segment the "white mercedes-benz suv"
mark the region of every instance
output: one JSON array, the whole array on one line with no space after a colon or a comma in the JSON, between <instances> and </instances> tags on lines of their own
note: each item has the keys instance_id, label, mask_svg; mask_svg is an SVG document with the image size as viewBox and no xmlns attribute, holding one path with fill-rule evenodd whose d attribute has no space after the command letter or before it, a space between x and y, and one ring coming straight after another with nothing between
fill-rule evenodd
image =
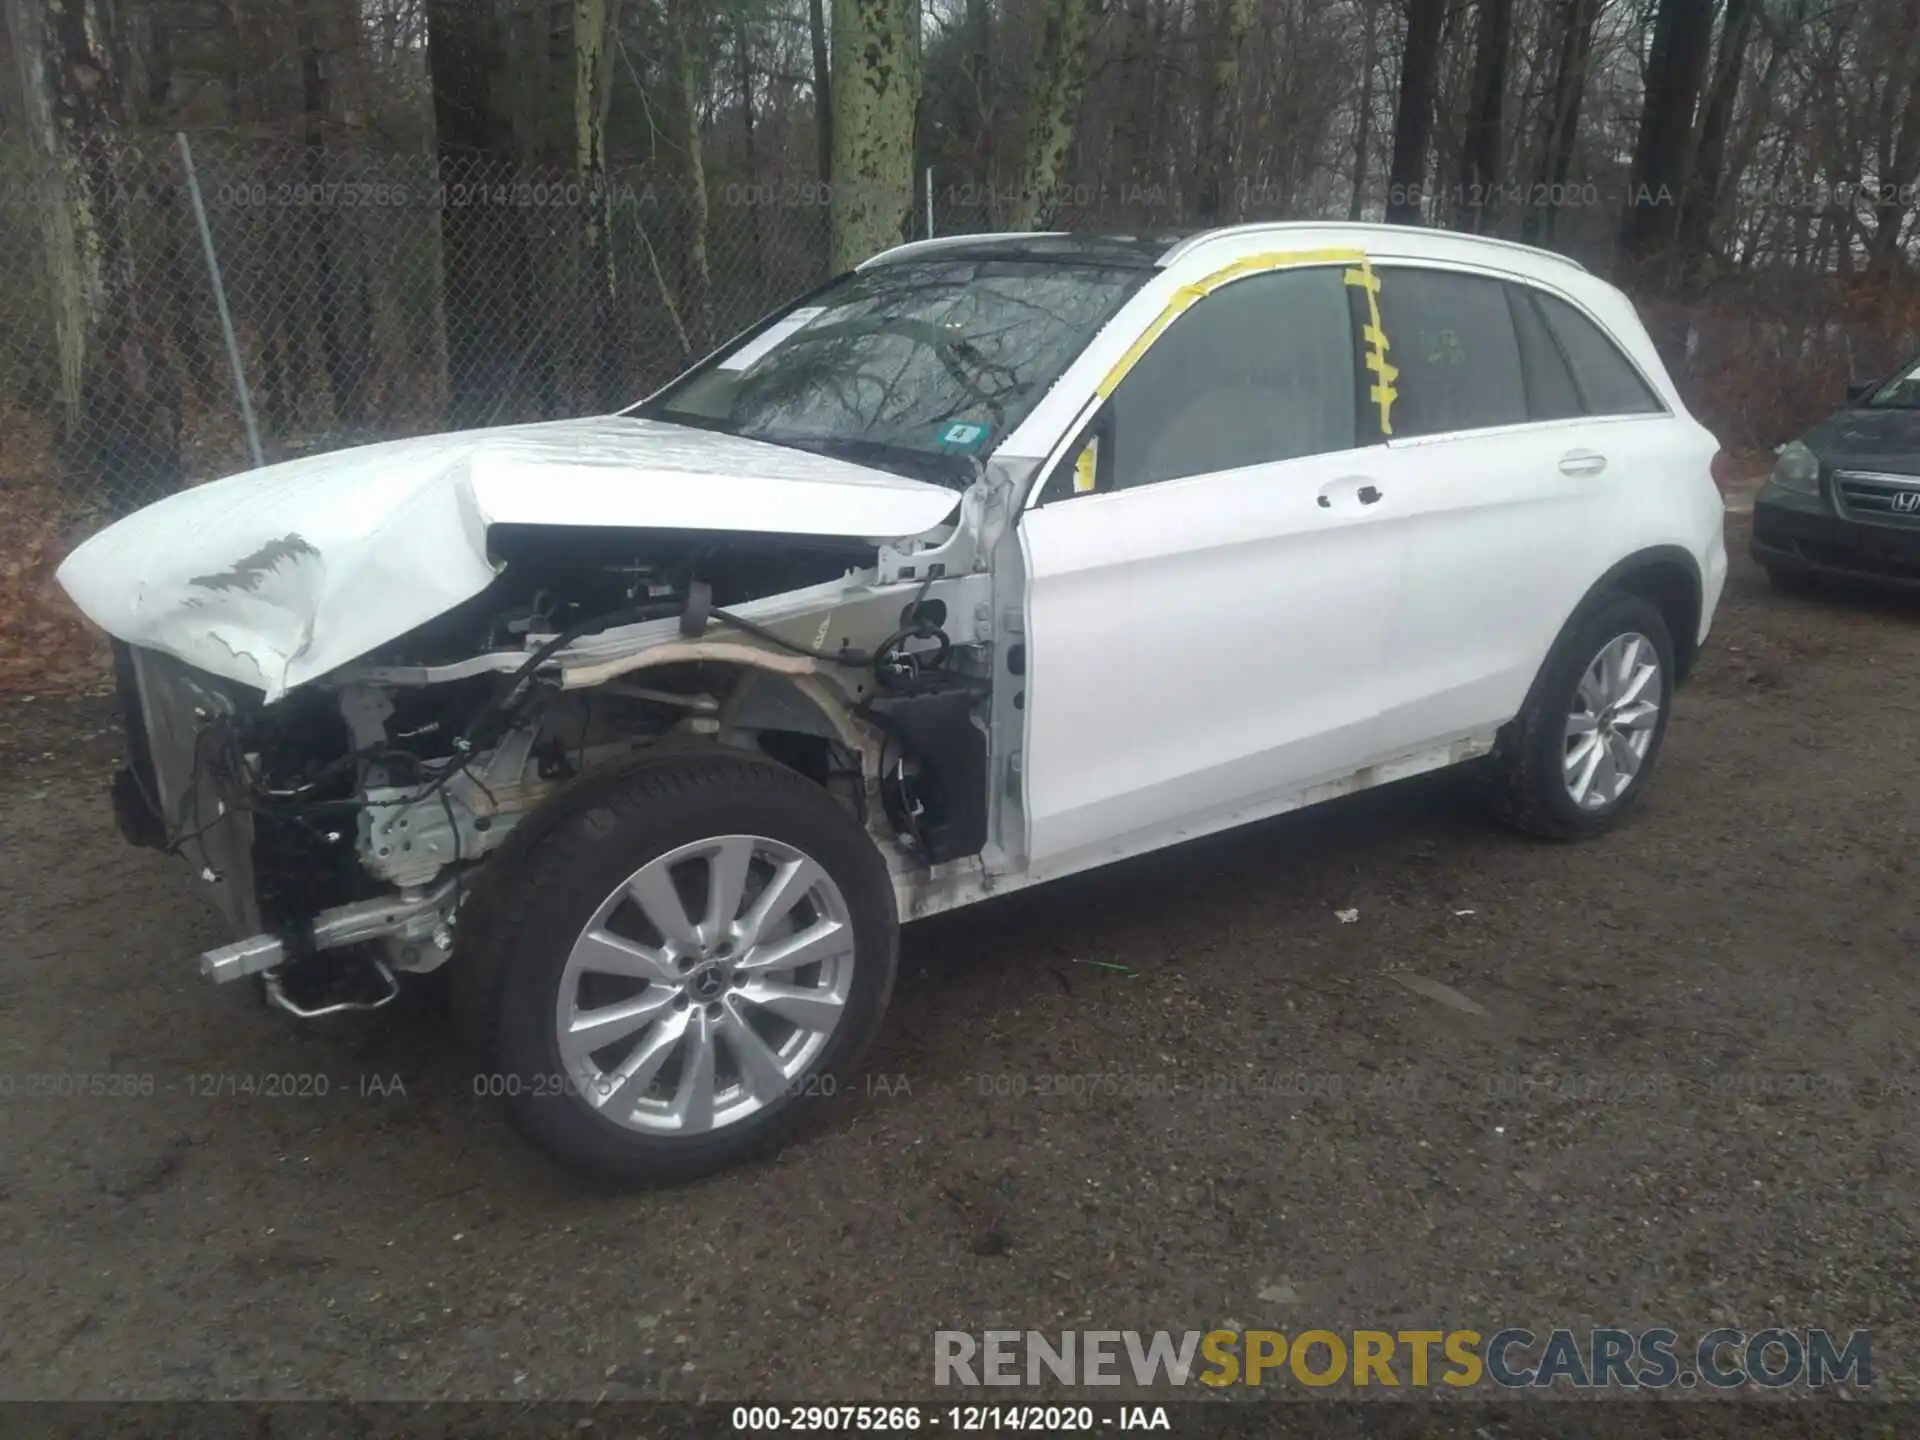
<instances>
[{"instance_id":1,"label":"white mercedes-benz suv","mask_svg":"<svg viewBox=\"0 0 1920 1440\"><path fill-rule=\"evenodd\" d=\"M1533 833L1573 839L1608 826L1648 783L1675 695L1707 633L1726 570L1715 439L1688 414L1627 298L1568 259L1508 243L1410 228L1279 223L1220 230L1175 242L1037 234L941 238L888 251L772 316L639 405L615 415L392 442L283 463L176 494L89 539L60 570L68 593L115 640L130 750L114 796L128 838L189 856L241 937L199 959L216 982L253 976L274 1003L301 1016L385 1003L409 977L442 968L487 1080L534 1140L573 1165L634 1177L686 1177L776 1140L839 1082L883 1022L902 922L1444 765L1479 763L1496 813Z\"/></svg>"}]
</instances>

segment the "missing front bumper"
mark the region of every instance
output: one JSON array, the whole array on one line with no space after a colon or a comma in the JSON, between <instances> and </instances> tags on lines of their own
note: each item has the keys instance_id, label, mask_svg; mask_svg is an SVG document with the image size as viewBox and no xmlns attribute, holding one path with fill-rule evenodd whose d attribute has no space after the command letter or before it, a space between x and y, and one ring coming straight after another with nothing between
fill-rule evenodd
<instances>
[{"instance_id":1,"label":"missing front bumper","mask_svg":"<svg viewBox=\"0 0 1920 1440\"><path fill-rule=\"evenodd\" d=\"M114 780L113 799L122 834L135 845L149 845L184 856L212 890L213 897L235 933L248 934L263 928L253 860L253 814L231 778L226 733L247 702L236 687L157 652L136 647L117 646L116 651L129 763Z\"/></svg>"},{"instance_id":2,"label":"missing front bumper","mask_svg":"<svg viewBox=\"0 0 1920 1440\"><path fill-rule=\"evenodd\" d=\"M399 969L415 973L429 971L444 963L451 949L453 924L461 896L458 876L430 889L348 904L321 911L312 922L307 942L294 957L281 937L261 933L203 953L199 958L200 974L215 983L229 983L256 974L271 974L310 955L374 941L386 943Z\"/></svg>"}]
</instances>

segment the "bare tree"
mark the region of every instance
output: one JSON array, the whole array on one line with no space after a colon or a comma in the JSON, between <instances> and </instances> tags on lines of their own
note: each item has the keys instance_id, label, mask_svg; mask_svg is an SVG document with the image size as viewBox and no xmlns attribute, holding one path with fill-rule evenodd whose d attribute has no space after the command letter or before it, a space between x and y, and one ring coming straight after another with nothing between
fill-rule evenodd
<instances>
[{"instance_id":1,"label":"bare tree","mask_svg":"<svg viewBox=\"0 0 1920 1440\"><path fill-rule=\"evenodd\" d=\"M1714 14L1713 0L1660 0L1646 69L1645 98L1632 165L1628 198L1619 238L1628 255L1643 260L1663 256L1676 237L1679 202L1685 190L1696 111L1710 55Z\"/></svg>"},{"instance_id":2,"label":"bare tree","mask_svg":"<svg viewBox=\"0 0 1920 1440\"><path fill-rule=\"evenodd\" d=\"M1440 37L1446 17L1446 0L1408 0L1406 32L1398 94L1386 216L1390 223L1421 224L1440 55Z\"/></svg>"},{"instance_id":3,"label":"bare tree","mask_svg":"<svg viewBox=\"0 0 1920 1440\"><path fill-rule=\"evenodd\" d=\"M1113 173L1124 187L1143 181L1151 164L1152 116L1158 65L1158 34L1149 0L1125 0L1119 67L1121 95L1116 111L1111 144Z\"/></svg>"},{"instance_id":4,"label":"bare tree","mask_svg":"<svg viewBox=\"0 0 1920 1440\"><path fill-rule=\"evenodd\" d=\"M332 205L316 204L306 207L308 254L313 276L315 320L336 423L351 432L364 424L364 370L370 325L362 268L341 263L337 213ZM328 177L326 151L331 73L343 53L350 53L350 41L329 33L311 6L297 13L296 24L302 87L303 168L310 195L326 195Z\"/></svg>"},{"instance_id":5,"label":"bare tree","mask_svg":"<svg viewBox=\"0 0 1920 1440\"><path fill-rule=\"evenodd\" d=\"M1724 189L1735 193L1753 163L1763 135L1772 120L1775 97L1786 60L1795 48L1807 16L1809 0L1793 0L1792 10L1778 24L1770 20L1764 6L1759 10L1758 23L1769 39L1768 57L1753 87L1723 178ZM1749 238L1740 261L1743 267L1750 258L1751 238L1756 236L1769 210L1765 204L1753 208L1746 227Z\"/></svg>"},{"instance_id":6,"label":"bare tree","mask_svg":"<svg viewBox=\"0 0 1920 1440\"><path fill-rule=\"evenodd\" d=\"M1361 0L1363 23L1363 47L1355 129L1352 176L1348 215L1350 222L1362 219L1369 163L1374 101L1373 80L1378 61L1378 18L1379 0Z\"/></svg>"},{"instance_id":7,"label":"bare tree","mask_svg":"<svg viewBox=\"0 0 1920 1440\"><path fill-rule=\"evenodd\" d=\"M824 187L833 179L833 114L827 25L823 0L808 0L817 150L818 179Z\"/></svg>"},{"instance_id":8,"label":"bare tree","mask_svg":"<svg viewBox=\"0 0 1920 1440\"><path fill-rule=\"evenodd\" d=\"M831 198L831 265L842 271L904 238L909 230L914 191L914 126L920 91L920 63L915 0L837 0L833 7L833 186Z\"/></svg>"},{"instance_id":9,"label":"bare tree","mask_svg":"<svg viewBox=\"0 0 1920 1440\"><path fill-rule=\"evenodd\" d=\"M71 484L88 491L142 502L177 489L185 478L179 442L180 396L170 360L143 327L125 173L128 162L123 133L127 110L123 42L108 0L6 0L6 17L19 71L21 103L27 131L46 191L38 210L55 325L64 457Z\"/></svg>"},{"instance_id":10,"label":"bare tree","mask_svg":"<svg viewBox=\"0 0 1920 1440\"><path fill-rule=\"evenodd\" d=\"M574 62L572 79L573 173L579 181L584 210L580 238L580 295L590 311L595 335L592 391L600 409L614 409L624 402L626 330L612 238L614 218L607 169L607 128L621 15L621 0L575 0L572 28Z\"/></svg>"},{"instance_id":11,"label":"bare tree","mask_svg":"<svg viewBox=\"0 0 1920 1440\"><path fill-rule=\"evenodd\" d=\"M758 196L761 171L756 111L753 32L745 14L736 16L733 32L734 77L741 114L743 161L750 195ZM756 201L748 206L747 222L750 230L750 252L757 267L764 264L765 245L761 222L761 207ZM703 161L701 185L705 190L705 167Z\"/></svg>"},{"instance_id":12,"label":"bare tree","mask_svg":"<svg viewBox=\"0 0 1920 1440\"><path fill-rule=\"evenodd\" d=\"M1028 230L1044 224L1051 218L1058 188L1075 135L1090 62L1089 48L1094 29L1089 0L1046 0L1040 42L1036 48L1028 80L1026 132L1019 180L1004 223L1013 230Z\"/></svg>"},{"instance_id":13,"label":"bare tree","mask_svg":"<svg viewBox=\"0 0 1920 1440\"><path fill-rule=\"evenodd\" d=\"M503 102L499 77L504 60L501 30L490 5L468 0L425 0L441 197L442 300L446 329L448 420L457 428L488 424L516 382L522 339L515 317L534 293L530 259L520 227L500 224L498 214L477 202L480 183L498 172L491 163L514 155L513 122Z\"/></svg>"},{"instance_id":14,"label":"bare tree","mask_svg":"<svg viewBox=\"0 0 1920 1440\"><path fill-rule=\"evenodd\" d=\"M967 76L974 93L976 144L975 174L981 182L991 182L994 153L994 127L996 99L992 49L994 33L992 10L989 0L967 0L966 12Z\"/></svg>"},{"instance_id":15,"label":"bare tree","mask_svg":"<svg viewBox=\"0 0 1920 1440\"><path fill-rule=\"evenodd\" d=\"M1558 42L1545 112L1546 125L1535 176L1535 192L1523 218L1523 235L1530 241L1553 238L1566 187L1570 180L1584 98L1588 85L1595 26L1605 0L1564 0L1560 10Z\"/></svg>"},{"instance_id":16,"label":"bare tree","mask_svg":"<svg viewBox=\"0 0 1920 1440\"><path fill-rule=\"evenodd\" d=\"M676 121L672 133L681 160L683 315L694 343L703 347L711 337L710 302L711 282L708 231L710 217L701 128L704 82L695 48L694 27L700 7L697 0L667 0L669 47Z\"/></svg>"},{"instance_id":17,"label":"bare tree","mask_svg":"<svg viewBox=\"0 0 1920 1440\"><path fill-rule=\"evenodd\" d=\"M1735 104L1744 73L1748 45L1760 0L1725 0L1718 51L1707 91L1680 218L1679 243L1685 263L1696 267L1708 256L1717 213L1728 140L1734 117Z\"/></svg>"},{"instance_id":18,"label":"bare tree","mask_svg":"<svg viewBox=\"0 0 1920 1440\"><path fill-rule=\"evenodd\" d=\"M1909 5L1904 12L1899 60L1890 67L1887 82L1887 119L1877 128L1875 178L1870 190L1872 198L1872 226L1868 247L1869 267L1884 277L1897 266L1904 228L1915 207L1914 189L1920 181L1920 43L1920 9Z\"/></svg>"},{"instance_id":19,"label":"bare tree","mask_svg":"<svg viewBox=\"0 0 1920 1440\"><path fill-rule=\"evenodd\" d=\"M1253 22L1253 0L1214 0L1208 37L1208 62L1200 110L1199 177L1196 212L1203 222L1217 221L1227 210L1240 77L1240 58Z\"/></svg>"},{"instance_id":20,"label":"bare tree","mask_svg":"<svg viewBox=\"0 0 1920 1440\"><path fill-rule=\"evenodd\" d=\"M1487 227L1492 218L1501 177L1502 123L1507 86L1514 0L1479 0L1477 38L1455 216L1455 227L1475 232Z\"/></svg>"}]
</instances>

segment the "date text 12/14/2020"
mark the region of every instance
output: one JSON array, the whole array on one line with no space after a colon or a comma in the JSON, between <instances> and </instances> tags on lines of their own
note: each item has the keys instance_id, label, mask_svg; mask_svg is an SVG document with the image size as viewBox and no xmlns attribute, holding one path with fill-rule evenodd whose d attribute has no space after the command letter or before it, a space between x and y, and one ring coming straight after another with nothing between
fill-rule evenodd
<instances>
[{"instance_id":1,"label":"date text 12/14/2020","mask_svg":"<svg viewBox=\"0 0 1920 1440\"><path fill-rule=\"evenodd\" d=\"M901 1404L893 1405L736 1405L729 1418L736 1433L907 1433L923 1431L961 1433L1113 1431L1171 1431L1174 1427L1165 1405L965 1405L943 1406Z\"/></svg>"}]
</instances>

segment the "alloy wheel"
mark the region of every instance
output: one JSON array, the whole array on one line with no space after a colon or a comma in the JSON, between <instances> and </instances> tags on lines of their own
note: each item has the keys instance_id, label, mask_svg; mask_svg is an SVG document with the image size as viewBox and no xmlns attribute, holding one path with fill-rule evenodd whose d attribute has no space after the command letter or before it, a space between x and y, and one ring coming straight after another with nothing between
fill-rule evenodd
<instances>
[{"instance_id":1,"label":"alloy wheel","mask_svg":"<svg viewBox=\"0 0 1920 1440\"><path fill-rule=\"evenodd\" d=\"M1584 810L1602 810L1620 801L1635 784L1653 742L1664 697L1659 653L1650 638L1633 631L1608 640L1582 674L1564 732L1564 777L1569 796Z\"/></svg>"},{"instance_id":2,"label":"alloy wheel","mask_svg":"<svg viewBox=\"0 0 1920 1440\"><path fill-rule=\"evenodd\" d=\"M627 1129L686 1137L732 1126L794 1092L823 1053L847 1009L855 963L853 931L844 895L822 866L792 845L759 836L725 835L683 845L644 864L604 900L573 944L561 977L555 1017L557 1048L571 1088L605 1118Z\"/></svg>"}]
</instances>

